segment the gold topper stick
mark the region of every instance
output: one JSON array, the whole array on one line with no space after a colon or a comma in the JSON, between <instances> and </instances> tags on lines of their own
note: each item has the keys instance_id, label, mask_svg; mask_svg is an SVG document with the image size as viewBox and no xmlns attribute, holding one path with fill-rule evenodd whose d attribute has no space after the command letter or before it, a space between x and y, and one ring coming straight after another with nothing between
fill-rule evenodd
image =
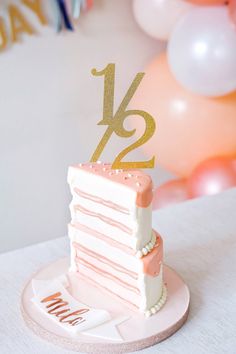
<instances>
[{"instance_id":1,"label":"gold topper stick","mask_svg":"<svg viewBox=\"0 0 236 354\"><path fill-rule=\"evenodd\" d=\"M97 162L113 132L122 137L130 137L134 135L136 129L128 131L124 127L124 121L128 116L135 115L141 116L145 121L146 126L143 135L135 142L120 152L113 162L112 167L114 169L144 168L154 168L155 157L153 156L150 160L146 161L126 162L122 160L127 154L147 142L153 135L156 127L154 118L147 112L140 110L127 110L127 107L135 93L145 73L138 73L135 77L132 83L122 101L115 114L114 113L114 99L115 77L115 64L108 64L106 68L101 71L97 71L96 69L92 69L92 74L95 76L104 76L104 91L103 114L103 118L97 125L109 125L91 158L91 162Z\"/></svg>"}]
</instances>

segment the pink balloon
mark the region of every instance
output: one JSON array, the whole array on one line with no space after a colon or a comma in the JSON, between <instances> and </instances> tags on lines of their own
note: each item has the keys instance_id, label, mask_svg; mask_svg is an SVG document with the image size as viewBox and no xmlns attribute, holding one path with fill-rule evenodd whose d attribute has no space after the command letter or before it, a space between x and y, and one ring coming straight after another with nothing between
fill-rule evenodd
<instances>
[{"instance_id":1,"label":"pink balloon","mask_svg":"<svg viewBox=\"0 0 236 354\"><path fill-rule=\"evenodd\" d=\"M134 96L130 105L132 109L138 109L147 111L156 119L156 131L154 136L141 147L149 160L155 154L157 163L180 177L185 177L189 176L193 169L203 161L213 156L233 156L236 152L236 93L216 99L210 99L192 94L177 83L169 69L165 54L162 54L153 60L146 68L144 77ZM136 129L136 136L141 137L145 128L144 121L139 117L129 118L131 127Z\"/></svg>"},{"instance_id":2,"label":"pink balloon","mask_svg":"<svg viewBox=\"0 0 236 354\"><path fill-rule=\"evenodd\" d=\"M154 210L163 207L177 203L187 200L189 198L187 190L186 180L184 179L175 179L177 180L172 180L165 183L156 189L154 193L153 202L153 208Z\"/></svg>"},{"instance_id":3,"label":"pink balloon","mask_svg":"<svg viewBox=\"0 0 236 354\"><path fill-rule=\"evenodd\" d=\"M232 21L235 26L236 26L236 0L230 0L229 3L229 14Z\"/></svg>"},{"instance_id":4,"label":"pink balloon","mask_svg":"<svg viewBox=\"0 0 236 354\"><path fill-rule=\"evenodd\" d=\"M236 159L234 159L235 160L232 160L233 167L234 169L236 174Z\"/></svg>"},{"instance_id":5,"label":"pink balloon","mask_svg":"<svg viewBox=\"0 0 236 354\"><path fill-rule=\"evenodd\" d=\"M207 160L200 164L192 173L188 180L187 187L188 185L188 192L191 197L197 197L205 195L211 195L216 194L228 188L236 186L236 179L235 160L225 157L215 157Z\"/></svg>"},{"instance_id":6,"label":"pink balloon","mask_svg":"<svg viewBox=\"0 0 236 354\"><path fill-rule=\"evenodd\" d=\"M215 5L223 5L227 2L224 0L184 0L190 3L192 3L198 5L204 6Z\"/></svg>"}]
</instances>

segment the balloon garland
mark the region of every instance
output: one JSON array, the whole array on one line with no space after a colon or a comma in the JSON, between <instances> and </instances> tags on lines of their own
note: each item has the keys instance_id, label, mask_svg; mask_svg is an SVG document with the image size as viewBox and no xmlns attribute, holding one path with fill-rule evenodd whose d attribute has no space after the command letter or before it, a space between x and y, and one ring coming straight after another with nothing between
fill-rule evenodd
<instances>
[{"instance_id":1,"label":"balloon garland","mask_svg":"<svg viewBox=\"0 0 236 354\"><path fill-rule=\"evenodd\" d=\"M157 189L156 193L157 201L153 203L158 207L171 203L202 195L213 194L236 185L236 44L236 0L133 0L134 15L141 28L148 34L157 39L168 40L167 49L167 56L163 55L155 59L147 68L147 73L136 96L136 107L144 108L152 113L158 120L159 135L144 147L148 153L157 155L159 163L177 175L181 179L171 181ZM18 5L10 3L7 7L7 20L0 15L0 53L9 48L10 43L19 42L23 33L30 35L35 34L34 28L24 13L24 7L33 13L41 25L47 25L48 21L41 0L20 0ZM55 17L55 27L58 32L64 29L70 31L75 30L75 24L83 11L87 11L93 6L93 0L54 0L50 2ZM135 125L138 133L141 128L136 121ZM8 21L10 28L5 25Z\"/></svg>"},{"instance_id":2,"label":"balloon garland","mask_svg":"<svg viewBox=\"0 0 236 354\"><path fill-rule=\"evenodd\" d=\"M195 94L185 88L176 81L171 72L168 64L167 55L163 53L152 60L151 63L144 68L145 75L131 103L132 108L143 109L149 112L156 120L157 132L143 147L147 156L151 156L155 155L158 163L168 170L180 177L187 178L196 167L203 161L211 157L218 156L235 156L236 148L236 92L214 99ZM136 133L139 138L143 132L143 121L135 118L130 121L132 128L136 128Z\"/></svg>"},{"instance_id":3,"label":"balloon garland","mask_svg":"<svg viewBox=\"0 0 236 354\"><path fill-rule=\"evenodd\" d=\"M141 0L135 0L133 3L133 9L135 18L140 27L149 35L154 38L161 40L168 40L171 33L177 21L186 13L195 6L183 0L147 0L149 1Z\"/></svg>"},{"instance_id":4,"label":"balloon garland","mask_svg":"<svg viewBox=\"0 0 236 354\"><path fill-rule=\"evenodd\" d=\"M133 10L135 19L139 25L146 33L154 38L167 41L167 55L161 55L153 60L146 68L146 74L132 105L141 109L149 110L157 120L157 134L144 148L148 154L156 154L158 163L181 178L166 183L159 187L155 193L154 208L158 208L194 197L217 193L225 189L236 185L236 35L236 0L133 0ZM142 128L136 119L135 125L138 134L142 133Z\"/></svg>"}]
</instances>

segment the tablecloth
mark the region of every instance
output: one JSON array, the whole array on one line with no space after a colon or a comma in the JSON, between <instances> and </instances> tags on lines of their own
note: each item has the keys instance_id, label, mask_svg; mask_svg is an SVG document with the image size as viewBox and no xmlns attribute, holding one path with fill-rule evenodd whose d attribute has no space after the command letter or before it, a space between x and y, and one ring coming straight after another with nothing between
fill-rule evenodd
<instances>
[{"instance_id":1,"label":"tablecloth","mask_svg":"<svg viewBox=\"0 0 236 354\"><path fill-rule=\"evenodd\" d=\"M153 225L163 237L165 248L165 263L174 268L184 279L190 288L191 296L191 303L189 316L185 325L170 338L152 347L142 350L139 354L173 354L198 354L205 353L209 354L236 353L236 236L236 189L232 189L215 196L201 198L159 210L153 213ZM55 346L42 340L33 334L24 324L20 311L20 296L25 283L29 277L41 267L59 258L69 255L69 243L66 236L58 239L27 247L0 255L0 354L20 353L49 354L68 354L68 351Z\"/></svg>"}]
</instances>

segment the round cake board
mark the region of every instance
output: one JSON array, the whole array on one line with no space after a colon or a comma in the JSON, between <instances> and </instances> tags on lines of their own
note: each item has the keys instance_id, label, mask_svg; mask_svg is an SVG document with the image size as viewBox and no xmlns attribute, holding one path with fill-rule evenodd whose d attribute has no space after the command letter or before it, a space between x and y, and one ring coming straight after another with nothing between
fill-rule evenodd
<instances>
[{"instance_id":1,"label":"round cake board","mask_svg":"<svg viewBox=\"0 0 236 354\"><path fill-rule=\"evenodd\" d=\"M180 276L172 269L164 264L163 271L164 282L167 288L167 301L160 311L151 317L147 318L142 314L133 311L108 295L94 287L83 279L69 274L70 287L69 290L72 296L81 302L95 308L105 309L115 316L128 316L127 320L117 326L117 328L123 339L123 342L116 342L85 335L80 333L72 334L65 330L59 326L41 311L37 307L31 300L33 296L32 279L47 280L68 272L69 264L69 258L64 258L46 266L31 277L24 289L22 293L21 304L21 311L26 324L36 335L49 342L67 349L87 353L124 353L136 351L153 345L167 338L177 331L186 321L188 314L190 298L189 289Z\"/></svg>"}]
</instances>

